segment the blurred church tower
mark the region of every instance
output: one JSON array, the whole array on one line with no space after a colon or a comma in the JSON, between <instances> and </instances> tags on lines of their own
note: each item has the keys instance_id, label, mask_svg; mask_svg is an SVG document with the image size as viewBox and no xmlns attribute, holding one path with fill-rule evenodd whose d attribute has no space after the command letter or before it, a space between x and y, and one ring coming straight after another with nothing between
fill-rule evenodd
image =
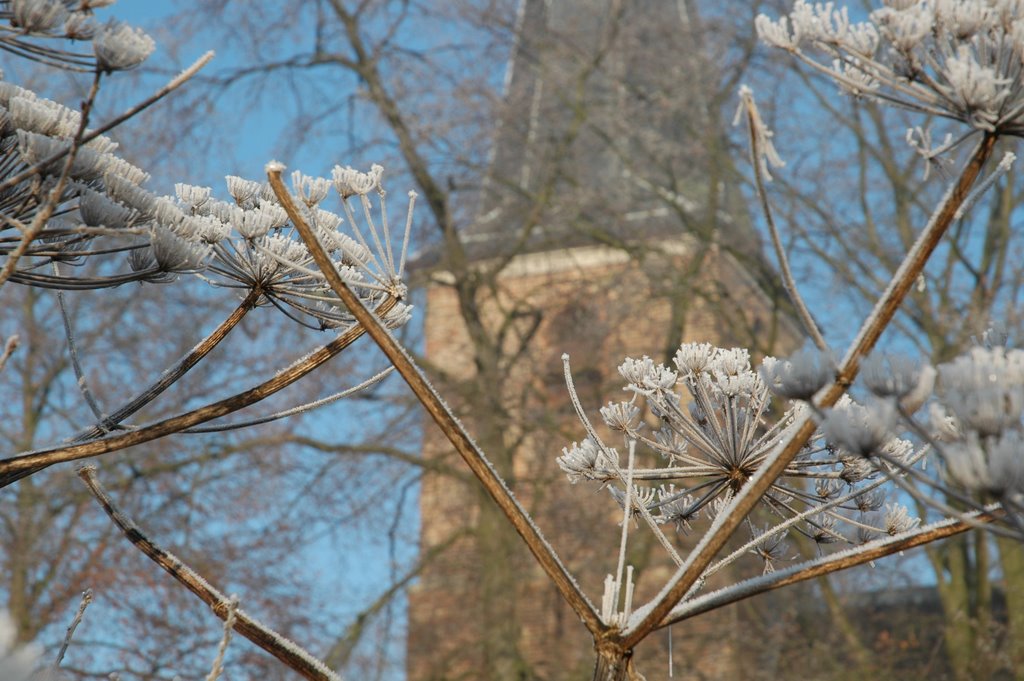
<instances>
[{"instance_id":1,"label":"blurred church tower","mask_svg":"<svg viewBox=\"0 0 1024 681\"><path fill-rule=\"evenodd\" d=\"M572 414L562 375L561 353L569 353L579 395L592 414L607 401L624 399L616 369L626 355L668 362L681 341L704 341L766 352L791 347L799 335L782 304L739 192L718 107L732 108L736 98L715 104L720 75L703 48L705 29L686 0L521 0L500 114L475 221L460 233L473 272L492 279L488 297L479 301L480 320L503 354L496 390L502 409L490 410L480 395L479 366L443 250L423 253L417 265L425 283L425 359L440 386L573 572L592 601L600 602L601 584L617 557L616 507L605 489L570 486L554 461L563 447L585 436ZM591 679L593 654L590 637L520 545L508 553L495 538L495 522L477 485L432 424L426 424L421 502L421 572L409 595L407 667L409 681L486 679L499 668L512 679ZM739 676L732 610L692 627L675 627L675 679L725 679ZM637 541L631 560L639 569L638 598L650 597L665 575L660 548ZM637 651L638 668L650 679L665 677L667 634L644 643ZM513 667L496 666L488 656L501 655L503 647L519 660ZM506 415L495 424L493 410Z\"/></svg>"}]
</instances>

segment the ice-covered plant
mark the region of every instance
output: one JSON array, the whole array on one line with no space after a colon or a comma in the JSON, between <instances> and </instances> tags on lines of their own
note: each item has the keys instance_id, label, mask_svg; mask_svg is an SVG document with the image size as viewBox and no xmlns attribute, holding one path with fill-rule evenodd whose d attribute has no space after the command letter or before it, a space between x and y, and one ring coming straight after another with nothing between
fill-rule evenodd
<instances>
[{"instance_id":1,"label":"ice-covered plant","mask_svg":"<svg viewBox=\"0 0 1024 681\"><path fill-rule=\"evenodd\" d=\"M189 429L253 404L311 373L365 332L378 344L532 552L542 569L595 639L598 680L631 677L632 650L655 630L758 593L860 564L990 522L1021 509L1022 392L1017 351L977 351L938 369L938 400L929 429L915 423L913 414L927 398L936 372L921 364L868 357L950 225L1013 159L1011 154L980 182L998 139L1021 136L1024 101L1021 91L1024 7L1009 0L890 0L862 22L851 22L845 8L798 1L787 18L756 20L764 42L787 51L835 81L844 92L966 125L966 133L932 149L928 130L917 130L908 138L929 159L968 139L980 138L845 353L832 355L792 281L764 190L768 164L782 165L748 89L738 117L749 125L755 180L788 290L814 347L752 368L747 351L693 343L680 347L674 370L642 357L619 367L631 398L600 410L604 424L622 441L623 452L606 444L573 390L571 394L586 438L564 450L557 463L572 481L606 485L621 511L619 560L596 607L479 448L389 330L406 319L402 278L409 222L398 259L393 254L379 166L365 173L338 167L329 179L295 173L289 190L280 163L267 164L268 183L229 176L230 203L213 198L211 189L179 183L174 197L158 197L143 188L144 174L119 159L97 129L89 131L89 107L101 80L111 71L133 67L152 50L151 40L117 23L93 31L94 56L87 59L55 51L32 53L94 72L93 88L80 115L0 85L0 133L9 174L0 180L8 239L0 281L57 289L94 288L134 281L164 283L192 275L213 286L238 289L243 300L221 325L145 390L109 413L94 407L96 423L65 444L0 459L0 486L56 463L95 456ZM270 304L298 323L332 332L323 346L242 392L151 424L123 424L204 358L251 309ZM69 17L99 3L13 0L0 4L11 30L2 46L11 50L84 30L81 16L67 29ZM113 506L88 469L81 474L116 524L147 554L228 620L246 625L246 617L219 592L148 539ZM1001 503L923 524L882 487L893 484L913 495L923 486L948 484ZM651 602L634 605L633 568L625 563L632 524L652 532L672 563L671 575ZM707 577L747 555L761 560L754 573L717 591L705 591ZM788 540L797 532L817 542L819 556L798 561ZM331 680L333 674L299 655L292 666L310 678ZM872 398L857 402L848 395L861 369ZM926 455L939 451L941 478L923 468ZM332 187L341 199L341 213L324 206ZM70 267L96 259L97 267L76 275ZM289 411L224 427L237 427L294 413ZM77 368L73 333L68 345Z\"/></svg>"},{"instance_id":2,"label":"ice-covered plant","mask_svg":"<svg viewBox=\"0 0 1024 681\"><path fill-rule=\"evenodd\" d=\"M676 371L647 359L628 359L618 368L633 399L600 409L606 428L621 435L624 445L634 451L628 464L593 429L585 413L578 414L589 435L585 443L565 450L557 462L571 481L594 480L608 486L618 503L631 498L635 515L643 517L676 564L682 564L681 545L657 526L668 525L688 531L714 519L718 509L732 498L761 467L772 450L787 436L795 415L806 407L798 403L775 419L769 383L792 385L798 383L817 391L832 373L829 360L815 361L805 352L787 362L789 372L774 358L765 358L760 373L752 370L746 350L691 343L682 345L675 357ZM861 447L849 446L847 430L859 437L866 431L904 465L910 466L921 460L925 451L893 436L884 418L848 399L835 410L844 420L826 424L771 484L759 501L760 513L746 524L749 542L709 569L705 578L751 551L763 559L765 572L796 556L785 554L784 538L793 531L815 540L822 549L862 544L865 537L901 532L911 525L876 514L887 500L879 488L888 481L867 459ZM823 367L808 374L794 367ZM903 513L894 505L889 516ZM641 420L640 413L650 413L649 421Z\"/></svg>"},{"instance_id":3,"label":"ice-covered plant","mask_svg":"<svg viewBox=\"0 0 1024 681\"><path fill-rule=\"evenodd\" d=\"M813 68L829 75L845 93L961 122L979 131L1020 137L1024 130L1024 92L1020 78L1024 33L1020 4L1014 0L886 0L885 5L871 12L866 21L851 21L847 7L797 0L788 16L773 20L764 14L756 17L757 34L769 45L788 51ZM818 61L818 54L832 62Z\"/></svg>"}]
</instances>

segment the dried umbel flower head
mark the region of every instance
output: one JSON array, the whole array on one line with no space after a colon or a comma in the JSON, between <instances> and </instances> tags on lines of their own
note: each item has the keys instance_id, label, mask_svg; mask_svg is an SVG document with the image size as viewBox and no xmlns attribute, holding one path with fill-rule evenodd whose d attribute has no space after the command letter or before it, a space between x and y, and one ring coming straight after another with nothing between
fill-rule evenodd
<instances>
[{"instance_id":1,"label":"dried umbel flower head","mask_svg":"<svg viewBox=\"0 0 1024 681\"><path fill-rule=\"evenodd\" d=\"M759 469L787 434L797 415L809 407L796 403L781 419L771 421L771 392L761 375L779 383L799 383L801 395L811 395L824 383L835 379L832 359L808 351L809 379L795 373L805 370L804 354L793 355L788 366L769 358L759 374L752 370L747 350L692 343L681 346L676 354L677 374L647 358L626 360L618 369L634 396L630 402L612 403L599 411L610 433L623 438L631 454L625 467L594 429L579 403L566 362L568 387L579 416L588 433L587 440L563 451L557 462L572 483L589 480L610 486L620 507L631 498L630 518L650 524L675 526L678 531L690 531L698 521L712 522L718 513ZM763 559L766 572L791 557L784 540L790 528L815 538L819 545L852 545L860 540L864 526L877 537L909 522L894 516L888 524L873 516L886 500L879 488L887 479L879 475L879 462L866 457L875 450L904 466L913 466L924 454L890 435L892 404L883 415L848 401L831 417L830 436L857 453L846 453L820 434L790 463L761 499L761 511L779 520L781 529L747 527L754 532L749 545L738 554L753 553ZM639 420L640 412L649 413L660 421L652 438L645 435ZM674 391L678 382L686 394ZM672 543L662 535L662 546ZM677 548L669 549L675 561Z\"/></svg>"},{"instance_id":2,"label":"dried umbel flower head","mask_svg":"<svg viewBox=\"0 0 1024 681\"><path fill-rule=\"evenodd\" d=\"M63 0L10 0L10 10L12 17L12 24L30 33L46 33L62 25L68 16L68 10Z\"/></svg>"},{"instance_id":3,"label":"dried umbel flower head","mask_svg":"<svg viewBox=\"0 0 1024 681\"><path fill-rule=\"evenodd\" d=\"M210 285L260 291L260 303L274 305L292 319L312 328L335 329L355 322L331 290L273 194L266 194L264 184L230 176L227 181L233 204L213 198L211 189L178 182L175 197L158 197L141 186L149 175L112 153L116 145L101 137L78 149L55 212L63 217L47 219L36 239L21 256L10 280L19 284L60 289L102 288L137 281L168 283L187 273L199 273ZM332 181L297 173L293 179L306 210L305 217L336 262L340 273L370 308L405 297L403 271L414 202L411 197L401 237L402 255L396 258L380 180L380 169L369 174L378 193L375 203L363 193L355 197L356 209L349 205L350 195L341 194L342 215L318 207L332 187ZM41 197L56 183L66 164L52 157L69 150L82 121L78 113L0 80L0 106L6 105L7 115L0 130L0 158L8 172L18 173L28 165L40 165L38 178L30 175L6 192L7 218L0 227L0 235L12 235L17 225L31 224L39 211ZM69 267L52 274L47 266L51 261L79 265L98 256L109 259L121 253L130 271L81 274ZM385 317L389 325L398 325L408 319L409 309L400 305ZM18 238L8 238L0 256L18 247Z\"/></svg>"},{"instance_id":4,"label":"dried umbel flower head","mask_svg":"<svg viewBox=\"0 0 1024 681\"><path fill-rule=\"evenodd\" d=\"M832 78L845 93L963 122L977 130L1019 136L1024 134L1024 91L1020 76L1024 46L1024 6L1015 1L965 0L920 0L916 2L891 2L871 12L866 22L851 22L846 7L796 0L789 15L775 20L760 14L755 23L761 39L769 45L786 50L810 66ZM826 65L805 53L805 48L812 48L825 56Z\"/></svg>"}]
</instances>

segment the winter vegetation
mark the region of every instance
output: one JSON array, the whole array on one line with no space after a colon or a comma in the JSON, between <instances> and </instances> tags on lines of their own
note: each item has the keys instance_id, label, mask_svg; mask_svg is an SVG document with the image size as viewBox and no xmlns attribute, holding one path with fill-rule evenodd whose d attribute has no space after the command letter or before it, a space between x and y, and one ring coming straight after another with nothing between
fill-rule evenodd
<instances>
[{"instance_id":1,"label":"winter vegetation","mask_svg":"<svg viewBox=\"0 0 1024 681\"><path fill-rule=\"evenodd\" d=\"M618 552L601 594L589 593L513 489L510 462L474 436L475 414L455 414L398 334L412 316L407 271L417 191L395 211L382 166L347 158L367 171L337 164L327 179L268 160L263 178L227 177L222 192L181 179L170 197L146 189L149 176L108 133L198 83L210 53L117 117L93 120L105 84L142 65L156 45L142 30L92 17L107 0L9 0L0 3L0 50L35 67L83 73L90 83L78 110L44 98L25 85L0 81L1 283L11 318L0 366L9 377L8 401L22 403L5 436L15 449L0 458L0 503L9 534L3 551L12 579L2 587L10 615L0 618L0 679L88 678L96 668L63 664L77 654L102 662L107 651L89 651L88 591L55 656L30 641L53 633L26 625L35 616L24 595L56 574L67 583L44 606L51 616L71 603L67 588L119 589L120 568L102 574L113 530L223 621L216 646L190 652L189 675L202 655L208 681L232 677L230 651L247 639L303 679L338 680L354 646L346 634L339 649L295 642L247 612L247 594L234 595L233 572L258 572L294 548L285 539L263 556L253 551L179 559L158 536L175 528L135 521L124 503L154 518L181 506L193 523L205 506L188 501L206 494L164 480L208 473L213 498L220 478L251 481L254 508L294 474L286 457L221 469L180 443L200 432L234 437L289 418L296 425L256 446L311 445L317 409L346 398L357 400L395 372L463 463L452 475L471 480L517 546L525 548L593 640L597 681L663 676L664 670L637 670L633 652L657 632L759 594L847 570L933 542L977 537L979 562L997 541L1006 578L1024 535L1024 351L1014 348L1020 272L999 278L1020 253L1007 249L1015 206L1002 207L1006 228L995 236L971 237L975 213L1014 193L1014 143L1024 132L1024 4L1016 0L888 0L856 21L845 7L798 1L784 14L760 14L748 29L768 49L779 51L866 111L897 109L911 121L905 135L919 177L945 188L913 195L913 210L864 208L868 217L846 246L868 260L836 254L790 223L800 190L789 192L784 160L751 88L729 84L750 155L749 185L777 261L776 270L807 344L785 357L701 342L676 343L671 359L626 358L618 368L626 399L598 406L578 391L572 353L563 355L563 375L577 435L549 464L609 514L604 532L618 537ZM479 277L468 269L453 207L409 129L373 58L361 46L363 6L332 5L356 57L337 58L360 79L395 138L399 156L442 234L464 318L484 348ZM185 291L185 303L213 313L181 327L183 355L156 368L145 323L125 312L110 338L110 374L98 380L84 349L103 350L107 314L126 305L125 289ZM846 259L869 309L844 349L832 345L789 259L801 239L826 262ZM940 282L956 266L969 270L970 340L933 352L922 343L883 353L877 347L886 331L922 338L958 293ZM33 371L42 365L74 376L54 385L58 420L38 425L48 395L30 396ZM61 523L25 509L71 503L70 536L93 531L96 538L70 548ZM249 344L276 344L256 365L233 357L221 345L245 333ZM72 574L44 549L31 553L17 527L51 545L88 570ZM660 547L660 562L630 563L641 535ZM635 579L643 571L665 578L651 598L636 598ZM467 358L496 392L503 363ZM365 496L383 509L399 487L386 480ZM292 358L293 347L277 333L317 339L312 348ZM86 462L70 484L54 466ZM297 615L289 630L307 633L318 625ZM295 385L326 386L326 395L285 391ZM951 664L958 679L974 673L971 660ZM379 367L369 343L352 348L364 334L387 360ZM103 509L106 524L84 519L88 507ZM1024 669L1024 644L1006 653ZM345 372L329 369L342 354L352 360ZM299 519L289 528L297 537L313 526ZM833 224L825 204L814 206L823 224ZM143 679L138 666L111 675ZM246 324L259 313L280 325ZM147 679L171 674L163 661ZM42 304L46 320L26 314Z\"/></svg>"}]
</instances>

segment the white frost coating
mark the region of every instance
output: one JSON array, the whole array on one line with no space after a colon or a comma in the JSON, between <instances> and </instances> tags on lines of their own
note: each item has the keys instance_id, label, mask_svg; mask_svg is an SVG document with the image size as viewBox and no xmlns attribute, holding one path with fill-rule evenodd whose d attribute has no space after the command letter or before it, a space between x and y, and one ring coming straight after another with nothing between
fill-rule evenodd
<instances>
[{"instance_id":1,"label":"white frost coating","mask_svg":"<svg viewBox=\"0 0 1024 681\"><path fill-rule=\"evenodd\" d=\"M266 163L264 169L266 173L283 173L287 167L284 164L276 160L271 160Z\"/></svg>"}]
</instances>

